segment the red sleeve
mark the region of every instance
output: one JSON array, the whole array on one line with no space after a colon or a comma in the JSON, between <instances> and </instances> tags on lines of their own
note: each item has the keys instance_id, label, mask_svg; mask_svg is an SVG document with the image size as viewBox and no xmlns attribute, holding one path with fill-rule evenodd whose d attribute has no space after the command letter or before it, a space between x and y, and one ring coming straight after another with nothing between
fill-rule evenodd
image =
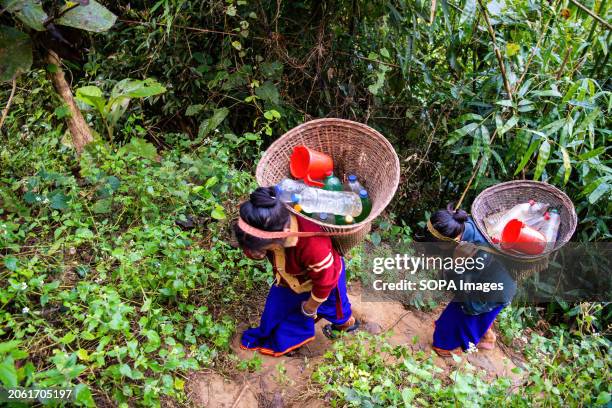
<instances>
[{"instance_id":1,"label":"red sleeve","mask_svg":"<svg viewBox=\"0 0 612 408\"><path fill-rule=\"evenodd\" d=\"M331 239L314 238L309 240L310 242L305 247L302 252L302 261L307 268L307 273L312 281L313 285L311 292L312 297L319 302L325 301L331 292L336 286L339 278L340 272L336 266L334 256L338 256L336 252L332 250Z\"/></svg>"}]
</instances>

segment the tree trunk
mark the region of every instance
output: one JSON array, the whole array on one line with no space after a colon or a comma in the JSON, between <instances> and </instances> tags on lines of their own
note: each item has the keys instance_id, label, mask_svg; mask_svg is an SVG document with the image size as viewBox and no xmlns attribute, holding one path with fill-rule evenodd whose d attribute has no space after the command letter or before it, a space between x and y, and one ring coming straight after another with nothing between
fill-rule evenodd
<instances>
[{"instance_id":1,"label":"tree trunk","mask_svg":"<svg viewBox=\"0 0 612 408\"><path fill-rule=\"evenodd\" d=\"M63 72L61 68L61 62L59 57L52 51L48 51L47 58L48 63L55 65L57 67L55 71L50 73L50 78L58 94L66 104L70 111L70 116L67 120L68 129L72 137L72 142L78 154L80 154L86 145L93 141L91 130L83 117L81 112L77 106L70 87L66 80Z\"/></svg>"}]
</instances>

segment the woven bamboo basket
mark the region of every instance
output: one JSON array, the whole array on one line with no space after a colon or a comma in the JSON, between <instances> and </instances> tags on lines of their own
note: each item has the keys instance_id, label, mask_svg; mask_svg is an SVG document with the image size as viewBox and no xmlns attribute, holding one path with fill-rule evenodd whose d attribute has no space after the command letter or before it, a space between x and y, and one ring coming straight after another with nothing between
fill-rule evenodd
<instances>
[{"instance_id":1,"label":"woven bamboo basket","mask_svg":"<svg viewBox=\"0 0 612 408\"><path fill-rule=\"evenodd\" d=\"M399 184L400 170L399 160L392 146L380 133L366 125L348 120L332 118L327 118L309 121L290 130L273 143L265 152L256 169L256 178L259 186L273 186L285 178L291 178L289 166L290 158L295 146L303 145L330 155L334 162L334 174L344 181L349 174L356 174L361 182L367 190L372 202L372 209L367 218L358 223L344 226L328 224L302 214L300 215L321 226L324 231L331 232L346 233L346 235L331 236L334 246L340 253L345 254L354 246L360 243L371 229L371 222L382 212L392 199ZM291 207L287 207L292 213L299 214Z\"/></svg>"},{"instance_id":2,"label":"woven bamboo basket","mask_svg":"<svg viewBox=\"0 0 612 408\"><path fill-rule=\"evenodd\" d=\"M524 203L532 199L539 202L547 203L552 207L559 208L560 224L557 240L554 247L539 255L524 255L499 249L499 252L509 260L507 263L517 279L522 280L537 271L544 269L548 266L549 255L563 246L570 240L575 231L577 223L577 217L573 203L565 193L552 185L542 182L523 180L518 180L497 184L482 191L473 202L471 210L472 216L477 226L491 245L494 245L486 231L484 219L493 215L509 209L520 203ZM494 216L491 221L496 221Z\"/></svg>"}]
</instances>

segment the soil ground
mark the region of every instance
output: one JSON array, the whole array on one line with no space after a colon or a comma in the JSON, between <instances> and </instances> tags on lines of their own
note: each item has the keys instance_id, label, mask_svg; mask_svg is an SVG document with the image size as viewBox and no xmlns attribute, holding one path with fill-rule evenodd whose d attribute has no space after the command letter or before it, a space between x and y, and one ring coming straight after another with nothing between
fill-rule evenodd
<instances>
[{"instance_id":1,"label":"soil ground","mask_svg":"<svg viewBox=\"0 0 612 408\"><path fill-rule=\"evenodd\" d=\"M212 408L305 407L324 407L328 405L324 400L314 397L315 393L308 389L310 375L332 343L320 330L327 323L321 320L317 325L316 338L290 356L274 357L260 355L263 362L260 370L252 373L238 372L229 375L209 370L195 373L190 377L187 387L190 400L195 406ZM392 332L389 343L393 345L403 344L414 349L430 350L434 323L444 306L440 307L432 312L422 312L414 310L407 310L400 302L370 302L362 301L360 284L354 284L348 289L354 315L366 322L376 322L370 326L375 329ZM497 347L492 350L483 350L467 356L469 363L485 371L490 378L498 376L508 376L520 380L511 370L521 361L519 355L513 354L500 344L499 339ZM239 344L240 333L246 327L239 327L232 343L233 352L241 359L251 359L255 352L240 349ZM455 363L453 359L436 357L436 365L448 372Z\"/></svg>"}]
</instances>

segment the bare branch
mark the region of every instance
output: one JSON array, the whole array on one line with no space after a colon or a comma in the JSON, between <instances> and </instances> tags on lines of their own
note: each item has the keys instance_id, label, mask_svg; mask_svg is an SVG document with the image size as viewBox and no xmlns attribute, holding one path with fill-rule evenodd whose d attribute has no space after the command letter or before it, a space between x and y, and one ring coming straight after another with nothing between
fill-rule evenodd
<instances>
[{"instance_id":1,"label":"bare branch","mask_svg":"<svg viewBox=\"0 0 612 408\"><path fill-rule=\"evenodd\" d=\"M497 46L495 33L489 19L486 8L483 4L482 0L477 0L480 6L487 26L487 29L492 40L495 55L497 59L499 64L504 86L508 95L508 99L512 99L512 90L506 74L506 71L504 61L500 51Z\"/></svg>"},{"instance_id":2,"label":"bare branch","mask_svg":"<svg viewBox=\"0 0 612 408\"><path fill-rule=\"evenodd\" d=\"M8 114L15 93L16 87L16 77L14 77L12 81L12 89L9 98L5 107L2 112L2 115L0 119L0 131Z\"/></svg>"}]
</instances>

